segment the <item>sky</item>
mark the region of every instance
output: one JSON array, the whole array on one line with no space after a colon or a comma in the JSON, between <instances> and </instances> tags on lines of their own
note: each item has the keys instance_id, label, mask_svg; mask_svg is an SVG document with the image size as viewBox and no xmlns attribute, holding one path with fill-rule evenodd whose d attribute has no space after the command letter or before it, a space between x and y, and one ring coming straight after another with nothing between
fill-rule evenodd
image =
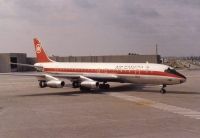
<instances>
[{"instance_id":1,"label":"sky","mask_svg":"<svg viewBox=\"0 0 200 138\"><path fill-rule=\"evenodd\" d=\"M155 54L155 46L157 43L160 56L200 56L200 0L0 0L0 53L6 53L15 52L26 53L30 56L35 56L33 44L33 38L36 37L40 39L43 47L49 55L64 56L70 56L121 55L130 53L147 54Z\"/></svg>"}]
</instances>

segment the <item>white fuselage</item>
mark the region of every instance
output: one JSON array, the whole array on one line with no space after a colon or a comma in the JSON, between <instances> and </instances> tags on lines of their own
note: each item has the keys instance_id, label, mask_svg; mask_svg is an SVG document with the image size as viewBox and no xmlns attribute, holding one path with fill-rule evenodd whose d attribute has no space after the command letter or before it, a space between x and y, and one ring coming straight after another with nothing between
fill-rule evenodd
<instances>
[{"instance_id":1,"label":"white fuselage","mask_svg":"<svg viewBox=\"0 0 200 138\"><path fill-rule=\"evenodd\" d=\"M43 71L48 73L65 74L82 75L95 80L104 82L111 81L130 83L143 84L156 84L161 85L163 84L168 85L179 84L185 81L185 78L182 77L176 74L170 73L165 71L171 67L164 65L160 64L142 63L73 63L67 62L69 63L55 62L49 62L47 63L36 63L35 66L41 66L43 67Z\"/></svg>"}]
</instances>

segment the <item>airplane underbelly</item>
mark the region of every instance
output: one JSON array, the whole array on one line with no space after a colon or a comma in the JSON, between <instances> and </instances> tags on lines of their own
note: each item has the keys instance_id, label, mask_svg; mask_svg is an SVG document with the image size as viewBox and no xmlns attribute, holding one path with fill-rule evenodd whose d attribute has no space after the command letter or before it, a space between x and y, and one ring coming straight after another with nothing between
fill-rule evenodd
<instances>
[{"instance_id":1,"label":"airplane underbelly","mask_svg":"<svg viewBox=\"0 0 200 138\"><path fill-rule=\"evenodd\" d=\"M156 76L142 75L144 76L140 75L135 75L133 76L121 76L120 78L126 82L130 83L139 84L151 84L160 85L164 84L168 85L179 84L179 80L178 80L174 78L162 76Z\"/></svg>"}]
</instances>

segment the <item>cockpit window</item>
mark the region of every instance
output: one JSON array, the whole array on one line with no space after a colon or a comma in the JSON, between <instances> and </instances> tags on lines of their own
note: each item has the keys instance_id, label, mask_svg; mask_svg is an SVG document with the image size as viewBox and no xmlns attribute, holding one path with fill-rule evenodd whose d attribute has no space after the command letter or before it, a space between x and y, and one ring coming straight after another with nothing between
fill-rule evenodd
<instances>
[{"instance_id":1,"label":"cockpit window","mask_svg":"<svg viewBox=\"0 0 200 138\"><path fill-rule=\"evenodd\" d=\"M172 68L169 68L165 70L165 72L172 73L172 74L176 74L178 72L176 70Z\"/></svg>"},{"instance_id":2,"label":"cockpit window","mask_svg":"<svg viewBox=\"0 0 200 138\"><path fill-rule=\"evenodd\" d=\"M173 68L169 68L164 71L171 74L173 74L180 77L185 78L185 76L184 76L178 72L174 69Z\"/></svg>"}]
</instances>

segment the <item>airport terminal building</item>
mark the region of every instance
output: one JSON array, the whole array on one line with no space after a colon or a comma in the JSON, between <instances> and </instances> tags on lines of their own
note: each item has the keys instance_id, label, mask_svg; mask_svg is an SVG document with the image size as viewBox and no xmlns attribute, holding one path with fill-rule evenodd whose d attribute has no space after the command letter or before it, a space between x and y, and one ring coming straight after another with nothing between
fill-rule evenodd
<instances>
[{"instance_id":1,"label":"airport terminal building","mask_svg":"<svg viewBox=\"0 0 200 138\"><path fill-rule=\"evenodd\" d=\"M161 57L158 55L144 55L134 54L131 54L127 55L118 55L100 56L70 56L66 57L52 56L51 59L60 62L109 62L107 63L111 62L118 63L118 62L123 63L143 63L147 62L152 63L161 63ZM29 64L33 65L36 61L35 58L31 57L27 57L27 54L25 53L1 53L0 56L0 71L1 73L12 72L18 72L33 71L33 68L15 65L11 65L10 63L16 63Z\"/></svg>"}]
</instances>

